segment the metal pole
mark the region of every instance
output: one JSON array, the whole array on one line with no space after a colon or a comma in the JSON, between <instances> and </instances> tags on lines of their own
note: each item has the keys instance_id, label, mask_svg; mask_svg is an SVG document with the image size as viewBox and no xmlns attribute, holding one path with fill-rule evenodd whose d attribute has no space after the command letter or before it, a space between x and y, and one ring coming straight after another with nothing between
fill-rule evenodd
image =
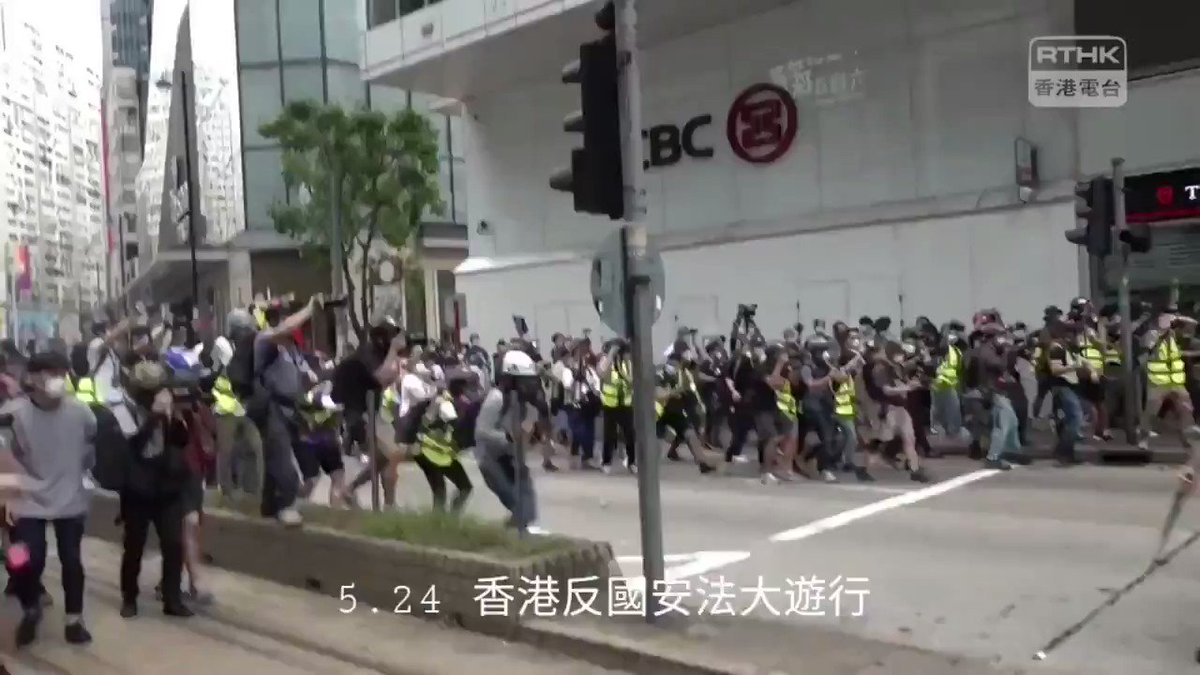
<instances>
[{"instance_id":1,"label":"metal pole","mask_svg":"<svg viewBox=\"0 0 1200 675\"><path fill-rule=\"evenodd\" d=\"M342 238L342 182L340 170L335 168L330 179L331 209L330 258L332 270L331 292L334 299L344 296L343 261L344 252ZM336 331L336 342L335 353L338 357L345 355L348 344L348 309L336 308L334 312ZM364 323L371 321L372 317L361 317ZM365 294L367 289L360 289ZM365 259L362 264L368 264ZM346 301L353 302L353 298Z\"/></svg>"},{"instance_id":2,"label":"metal pole","mask_svg":"<svg viewBox=\"0 0 1200 675\"><path fill-rule=\"evenodd\" d=\"M368 390L366 401L367 408L366 419L367 430L365 435L369 460L372 511L377 512L381 511L380 498L380 470L378 462L377 437L378 409L376 403L376 393Z\"/></svg>"},{"instance_id":3,"label":"metal pole","mask_svg":"<svg viewBox=\"0 0 1200 675\"><path fill-rule=\"evenodd\" d=\"M189 322L188 338L190 344L194 344L196 339L195 319L197 318L200 305L196 231L196 222L200 214L199 187L195 178L198 162L192 147L193 137L192 123L194 118L190 103L188 72L180 70L179 74L181 87L181 103L183 107L183 134L186 168L186 183L188 191L188 232L191 273L192 316Z\"/></svg>"},{"instance_id":4,"label":"metal pole","mask_svg":"<svg viewBox=\"0 0 1200 675\"><path fill-rule=\"evenodd\" d=\"M118 288L121 299L121 305L126 315L129 311L129 300L126 292L127 276L127 266L125 246L125 228L130 218L129 214L121 214L118 219L118 242L120 249L120 269L121 279Z\"/></svg>"},{"instance_id":5,"label":"metal pole","mask_svg":"<svg viewBox=\"0 0 1200 675\"><path fill-rule=\"evenodd\" d=\"M659 483L660 454L656 432L654 362L651 331L655 316L655 293L650 284L646 256L649 237L644 224L645 206L644 200L640 76L637 51L637 9L635 0L616 0L616 34L620 80L622 149L626 223L622 239L626 264L625 288L632 291L627 306L632 306L631 334L634 422L643 568L645 583L645 615L647 622L654 622L659 606L656 586L665 576Z\"/></svg>"},{"instance_id":6,"label":"metal pole","mask_svg":"<svg viewBox=\"0 0 1200 675\"><path fill-rule=\"evenodd\" d=\"M1129 246L1115 237L1118 248L1118 305L1121 327L1122 372L1124 396L1123 425L1127 442L1134 445L1137 441L1137 423L1140 416L1141 408L1136 375L1129 281ZM1123 159L1115 157L1112 161L1113 177L1113 206L1115 230L1117 234L1126 229Z\"/></svg>"},{"instance_id":7,"label":"metal pole","mask_svg":"<svg viewBox=\"0 0 1200 675\"><path fill-rule=\"evenodd\" d=\"M526 536L528 523L526 522L524 496L521 482L528 479L525 463L526 440L522 425L526 411L518 392L514 391L508 393L509 420L510 435L514 441L515 460L514 465L514 509L513 520L520 538Z\"/></svg>"}]
</instances>

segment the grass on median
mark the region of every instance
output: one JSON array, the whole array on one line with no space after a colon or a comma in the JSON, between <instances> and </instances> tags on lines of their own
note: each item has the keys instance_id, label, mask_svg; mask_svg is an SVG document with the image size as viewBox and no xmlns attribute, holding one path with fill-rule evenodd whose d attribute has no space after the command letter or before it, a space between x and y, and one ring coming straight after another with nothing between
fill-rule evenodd
<instances>
[{"instance_id":1,"label":"grass on median","mask_svg":"<svg viewBox=\"0 0 1200 675\"><path fill-rule=\"evenodd\" d=\"M521 537L513 530L499 523L464 514L457 515L429 510L396 510L378 513L366 510L333 509L326 506L307 504L300 508L307 524L323 527L376 539L397 541L420 547L473 553L503 559L514 560L563 550L573 545L568 539L554 536L528 535ZM255 518L260 518L258 502L247 499L230 499L215 495L214 506Z\"/></svg>"}]
</instances>

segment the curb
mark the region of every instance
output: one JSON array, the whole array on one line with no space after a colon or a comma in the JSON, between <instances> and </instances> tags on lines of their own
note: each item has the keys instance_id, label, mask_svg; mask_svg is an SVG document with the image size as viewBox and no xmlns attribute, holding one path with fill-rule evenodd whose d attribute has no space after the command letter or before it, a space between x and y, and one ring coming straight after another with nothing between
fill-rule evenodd
<instances>
[{"instance_id":1,"label":"curb","mask_svg":"<svg viewBox=\"0 0 1200 675\"><path fill-rule=\"evenodd\" d=\"M716 666L708 662L692 661L658 650L649 649L643 644L621 638L609 637L602 639L590 635L586 636L561 627L535 621L529 624L520 624L516 639L526 644L605 668L643 675L746 675L757 672L757 668L749 666Z\"/></svg>"}]
</instances>

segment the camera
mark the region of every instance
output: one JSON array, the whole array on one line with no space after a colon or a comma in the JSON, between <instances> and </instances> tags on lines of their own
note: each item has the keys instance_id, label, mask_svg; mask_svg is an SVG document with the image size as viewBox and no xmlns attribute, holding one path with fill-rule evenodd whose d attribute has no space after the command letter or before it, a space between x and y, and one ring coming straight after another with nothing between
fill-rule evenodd
<instances>
[{"instance_id":1,"label":"camera","mask_svg":"<svg viewBox=\"0 0 1200 675\"><path fill-rule=\"evenodd\" d=\"M744 321L751 321L755 318L757 311L757 304L738 304L737 314L738 318Z\"/></svg>"}]
</instances>

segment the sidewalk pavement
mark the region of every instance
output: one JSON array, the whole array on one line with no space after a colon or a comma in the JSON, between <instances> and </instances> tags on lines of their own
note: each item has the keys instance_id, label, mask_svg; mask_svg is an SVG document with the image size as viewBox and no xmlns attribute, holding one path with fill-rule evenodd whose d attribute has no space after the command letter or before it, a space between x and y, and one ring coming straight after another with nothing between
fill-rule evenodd
<instances>
[{"instance_id":1,"label":"sidewalk pavement","mask_svg":"<svg viewBox=\"0 0 1200 675\"><path fill-rule=\"evenodd\" d=\"M350 614L341 614L338 600L215 569L208 574L218 602L195 618L185 621L164 619L152 597L141 602L142 615L130 622L119 618L116 580L120 549L89 538L84 545L89 587L86 617L97 641L85 648L68 647L62 640L58 604L49 611L39 642L23 654L14 673L113 675L206 675L230 673L341 675L435 675L485 671L492 675L551 673L558 675L602 675L609 673L780 675L819 673L823 675L1016 675L1027 672L1068 675L1064 670L999 668L990 663L852 636L827 626L724 617L690 621L680 616L649 627L639 619L594 618L533 619L521 633L522 644L513 644L422 619L393 615L390 608L359 607ZM158 562L147 557L142 588L151 589L158 576ZM57 564L50 563L47 584L58 600Z\"/></svg>"},{"instance_id":2,"label":"sidewalk pavement","mask_svg":"<svg viewBox=\"0 0 1200 675\"><path fill-rule=\"evenodd\" d=\"M14 673L89 675L239 675L452 675L481 671L493 675L529 675L537 672L570 675L606 675L612 671L526 645L509 643L422 619L392 615L392 607L373 609L361 605L351 614L340 613L337 599L277 585L217 569L209 569L209 584L218 598L215 604L189 620L164 619L152 591L159 574L159 558L148 553L143 565L141 614L130 621L119 618L118 572L120 548L89 538L84 545L88 590L85 618L96 640L84 648L68 646L62 639L60 579L56 560L48 564L46 585L55 598L55 606L48 610L38 642L20 655Z\"/></svg>"},{"instance_id":3,"label":"sidewalk pavement","mask_svg":"<svg viewBox=\"0 0 1200 675\"><path fill-rule=\"evenodd\" d=\"M1126 442L1123 432L1118 432L1111 441L1102 441L1089 437L1076 443L1076 456L1083 461L1098 463L1152 463L1179 464L1187 461L1191 452L1181 445L1176 434L1161 434L1151 440L1149 452L1139 449L1136 445ZM1030 447L1024 448L1031 458L1037 460L1052 459L1056 438L1052 430L1034 427L1029 432ZM929 440L934 449L948 456L968 454L966 444L948 439L941 435L930 435Z\"/></svg>"}]
</instances>

